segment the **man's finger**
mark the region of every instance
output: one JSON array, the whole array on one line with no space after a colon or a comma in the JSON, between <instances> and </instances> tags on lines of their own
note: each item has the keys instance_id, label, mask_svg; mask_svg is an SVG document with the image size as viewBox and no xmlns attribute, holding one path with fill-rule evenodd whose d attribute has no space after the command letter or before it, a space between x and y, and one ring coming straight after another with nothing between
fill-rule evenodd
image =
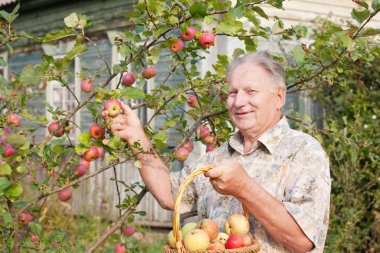
<instances>
[{"instance_id":1,"label":"man's finger","mask_svg":"<svg viewBox=\"0 0 380 253\"><path fill-rule=\"evenodd\" d=\"M122 110L124 111L124 113L128 115L132 111L130 107L124 103L125 102L120 101Z\"/></svg>"},{"instance_id":2,"label":"man's finger","mask_svg":"<svg viewBox=\"0 0 380 253\"><path fill-rule=\"evenodd\" d=\"M217 169L213 168L215 169L208 170L210 171L204 173L205 176L211 178L216 179L214 178L219 178L221 175L221 171Z\"/></svg>"}]
</instances>

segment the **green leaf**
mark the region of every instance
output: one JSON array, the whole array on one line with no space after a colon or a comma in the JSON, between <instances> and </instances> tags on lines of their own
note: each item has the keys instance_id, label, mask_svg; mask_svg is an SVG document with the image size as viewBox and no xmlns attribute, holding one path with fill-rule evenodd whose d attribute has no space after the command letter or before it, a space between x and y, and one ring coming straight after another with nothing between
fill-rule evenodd
<instances>
[{"instance_id":1,"label":"green leaf","mask_svg":"<svg viewBox=\"0 0 380 253\"><path fill-rule=\"evenodd\" d=\"M207 4L205 4L202 2L198 2L196 3L195 3L190 7L189 11L193 18L197 19L201 19L205 17L207 13Z\"/></svg>"},{"instance_id":2,"label":"green leaf","mask_svg":"<svg viewBox=\"0 0 380 253\"><path fill-rule=\"evenodd\" d=\"M347 48L348 51L352 51L354 47L355 42L351 37L344 33L338 33L337 35L342 42L343 46Z\"/></svg>"},{"instance_id":3,"label":"green leaf","mask_svg":"<svg viewBox=\"0 0 380 253\"><path fill-rule=\"evenodd\" d=\"M292 53L298 65L301 66L304 64L305 56L306 58L306 53L302 48L302 47L298 45L299 46L297 46L293 49Z\"/></svg>"},{"instance_id":4,"label":"green leaf","mask_svg":"<svg viewBox=\"0 0 380 253\"><path fill-rule=\"evenodd\" d=\"M133 52L130 47L124 44L120 46L119 49L119 54L120 54L122 58L129 57L129 55Z\"/></svg>"},{"instance_id":5,"label":"green leaf","mask_svg":"<svg viewBox=\"0 0 380 253\"><path fill-rule=\"evenodd\" d=\"M40 236L41 236L42 232L42 226L40 224L33 222L29 222L28 226L31 230L34 233Z\"/></svg>"},{"instance_id":6,"label":"green leaf","mask_svg":"<svg viewBox=\"0 0 380 253\"><path fill-rule=\"evenodd\" d=\"M154 140L158 140L164 143L166 143L168 139L168 138L167 134L163 132L158 132L160 133L155 134L153 137Z\"/></svg>"},{"instance_id":7,"label":"green leaf","mask_svg":"<svg viewBox=\"0 0 380 253\"><path fill-rule=\"evenodd\" d=\"M1 165L0 166L0 175L10 175L12 174L12 170L9 164L3 164Z\"/></svg>"},{"instance_id":8,"label":"green leaf","mask_svg":"<svg viewBox=\"0 0 380 253\"><path fill-rule=\"evenodd\" d=\"M12 184L11 185L11 186L7 188L5 192L5 196L13 197L17 197L21 195L23 193L23 189L21 185L16 183Z\"/></svg>"},{"instance_id":9,"label":"green leaf","mask_svg":"<svg viewBox=\"0 0 380 253\"><path fill-rule=\"evenodd\" d=\"M85 133L80 134L78 138L79 142L86 147L89 147L90 145L91 135L87 132L83 132Z\"/></svg>"},{"instance_id":10,"label":"green leaf","mask_svg":"<svg viewBox=\"0 0 380 253\"><path fill-rule=\"evenodd\" d=\"M370 13L367 9L363 10L364 11L359 11L355 9L353 9L351 13L351 15L357 22L361 23L367 19L369 17Z\"/></svg>"},{"instance_id":11,"label":"green leaf","mask_svg":"<svg viewBox=\"0 0 380 253\"><path fill-rule=\"evenodd\" d=\"M134 163L134 167L139 168L139 169L142 168L142 162L140 160L136 160Z\"/></svg>"},{"instance_id":12,"label":"green leaf","mask_svg":"<svg viewBox=\"0 0 380 253\"><path fill-rule=\"evenodd\" d=\"M12 215L8 212L3 212L5 213L1 213L1 214L3 218L6 223L11 223L13 222Z\"/></svg>"},{"instance_id":13,"label":"green leaf","mask_svg":"<svg viewBox=\"0 0 380 253\"><path fill-rule=\"evenodd\" d=\"M118 149L121 145L122 141L121 143L121 138L117 135L115 136L112 137L112 138L106 145L113 149Z\"/></svg>"},{"instance_id":14,"label":"green leaf","mask_svg":"<svg viewBox=\"0 0 380 253\"><path fill-rule=\"evenodd\" d=\"M264 12L262 8L255 6L251 8L253 9L252 10L258 14L262 17L268 20L269 18L265 12Z\"/></svg>"},{"instance_id":15,"label":"green leaf","mask_svg":"<svg viewBox=\"0 0 380 253\"><path fill-rule=\"evenodd\" d=\"M81 43L78 39L75 45L67 54L64 58L65 60L69 60L70 61L75 58L75 57L83 52L87 51L87 46Z\"/></svg>"},{"instance_id":16,"label":"green leaf","mask_svg":"<svg viewBox=\"0 0 380 253\"><path fill-rule=\"evenodd\" d=\"M68 16L64 18L64 24L68 27L77 27L79 23L79 19L76 13L74 13L76 12L72 13Z\"/></svg>"},{"instance_id":17,"label":"green leaf","mask_svg":"<svg viewBox=\"0 0 380 253\"><path fill-rule=\"evenodd\" d=\"M380 29L370 28L366 28L368 29L364 29L359 33L359 37L363 37L370 36L379 35L380 33Z\"/></svg>"},{"instance_id":18,"label":"green leaf","mask_svg":"<svg viewBox=\"0 0 380 253\"><path fill-rule=\"evenodd\" d=\"M134 99L145 98L145 94L141 89L134 87L125 87L121 92L121 96L126 98L129 99Z\"/></svg>"},{"instance_id":19,"label":"green leaf","mask_svg":"<svg viewBox=\"0 0 380 253\"><path fill-rule=\"evenodd\" d=\"M9 178L4 177L0 177L0 192L9 187L11 184L8 179Z\"/></svg>"},{"instance_id":20,"label":"green leaf","mask_svg":"<svg viewBox=\"0 0 380 253\"><path fill-rule=\"evenodd\" d=\"M22 31L18 34L21 38L22 37L34 40L40 42L42 41L42 38L40 37L35 36L31 34L27 33L23 31Z\"/></svg>"},{"instance_id":21,"label":"green leaf","mask_svg":"<svg viewBox=\"0 0 380 253\"><path fill-rule=\"evenodd\" d=\"M375 11L380 10L380 0L373 0L371 6Z\"/></svg>"},{"instance_id":22,"label":"green leaf","mask_svg":"<svg viewBox=\"0 0 380 253\"><path fill-rule=\"evenodd\" d=\"M237 21L233 22L233 23L225 21L221 21L215 28L217 32L229 34L234 34L238 33L243 26L243 25L241 22Z\"/></svg>"},{"instance_id":23,"label":"green leaf","mask_svg":"<svg viewBox=\"0 0 380 253\"><path fill-rule=\"evenodd\" d=\"M179 21L177 17L175 16L170 16L168 20L170 24L174 25L179 23Z\"/></svg>"},{"instance_id":24,"label":"green leaf","mask_svg":"<svg viewBox=\"0 0 380 253\"><path fill-rule=\"evenodd\" d=\"M42 42L45 43L53 43L60 39L68 37L76 36L76 35L72 29L67 28L65 29L54 32L51 32L47 34L42 38Z\"/></svg>"},{"instance_id":25,"label":"green leaf","mask_svg":"<svg viewBox=\"0 0 380 253\"><path fill-rule=\"evenodd\" d=\"M21 72L20 75L19 79L27 84L35 84L39 83L42 77L42 75L38 74L31 64L29 64L25 66Z\"/></svg>"},{"instance_id":26,"label":"green leaf","mask_svg":"<svg viewBox=\"0 0 380 253\"><path fill-rule=\"evenodd\" d=\"M88 147L86 147L82 145L75 145L75 153L79 155L81 155L88 150Z\"/></svg>"}]
</instances>

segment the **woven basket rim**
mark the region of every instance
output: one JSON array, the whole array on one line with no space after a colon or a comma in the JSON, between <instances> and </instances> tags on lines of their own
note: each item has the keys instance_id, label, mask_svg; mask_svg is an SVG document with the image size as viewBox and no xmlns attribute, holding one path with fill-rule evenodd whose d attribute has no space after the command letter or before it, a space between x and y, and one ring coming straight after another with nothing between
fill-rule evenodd
<instances>
[{"instance_id":1,"label":"woven basket rim","mask_svg":"<svg viewBox=\"0 0 380 253\"><path fill-rule=\"evenodd\" d=\"M260 247L259 246L256 239L254 239L254 244L250 245L250 246L233 249L228 249L208 250L203 250L193 251L189 251L184 248L183 248L180 250L172 248L167 244L164 247L164 253L179 253L177 252L186 253L249 253L247 252L254 253L259 252Z\"/></svg>"}]
</instances>

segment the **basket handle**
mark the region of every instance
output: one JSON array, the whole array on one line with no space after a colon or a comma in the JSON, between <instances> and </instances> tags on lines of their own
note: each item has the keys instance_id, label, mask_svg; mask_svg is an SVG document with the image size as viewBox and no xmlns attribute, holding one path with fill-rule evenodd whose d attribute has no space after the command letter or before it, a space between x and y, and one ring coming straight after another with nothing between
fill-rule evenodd
<instances>
[{"instance_id":1,"label":"basket handle","mask_svg":"<svg viewBox=\"0 0 380 253\"><path fill-rule=\"evenodd\" d=\"M187 185L192 182L197 175L204 173L214 168L215 166L211 165L213 166L210 166L199 168L190 173L181 184L178 191L175 201L174 211L173 222L173 231L174 237L176 241L176 248L180 251L183 247L179 232L180 230L180 217L179 212L180 204L184 190ZM244 215L248 221L249 218L249 213L243 204Z\"/></svg>"}]
</instances>

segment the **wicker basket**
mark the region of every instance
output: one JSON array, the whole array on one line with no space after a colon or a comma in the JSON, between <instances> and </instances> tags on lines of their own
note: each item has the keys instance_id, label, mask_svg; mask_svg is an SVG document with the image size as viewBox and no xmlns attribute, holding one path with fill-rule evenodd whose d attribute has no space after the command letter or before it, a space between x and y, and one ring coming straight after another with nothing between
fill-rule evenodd
<instances>
[{"instance_id":1,"label":"wicker basket","mask_svg":"<svg viewBox=\"0 0 380 253\"><path fill-rule=\"evenodd\" d=\"M200 168L192 172L182 183L179 188L175 201L173 221L173 231L174 237L176 241L176 249L170 248L170 245L165 245L163 251L165 253L190 253L194 252L199 253L255 253L259 251L259 245L255 239L254 242L251 246L234 249L212 250L190 251L185 249L179 235L180 227L180 219L179 210L180 204L185 187L198 175L208 171L215 166L207 166L209 167ZM249 215L248 211L243 206L245 216L248 220Z\"/></svg>"}]
</instances>

